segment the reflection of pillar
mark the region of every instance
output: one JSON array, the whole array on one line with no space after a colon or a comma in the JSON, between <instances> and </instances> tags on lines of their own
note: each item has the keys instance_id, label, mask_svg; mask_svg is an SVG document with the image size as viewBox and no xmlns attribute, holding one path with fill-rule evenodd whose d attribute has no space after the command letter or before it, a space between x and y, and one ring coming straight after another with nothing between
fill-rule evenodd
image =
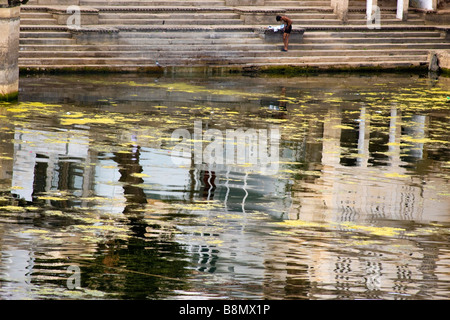
<instances>
[{"instance_id":1,"label":"reflection of pillar","mask_svg":"<svg viewBox=\"0 0 450 320\"><path fill-rule=\"evenodd\" d=\"M139 212L144 207L147 202L147 198L143 189L140 185L144 182L142 175L143 168L140 163L140 146L134 145L130 145L130 152L120 153L115 154L114 159L119 166L120 177L118 181L122 183L124 193L126 200L126 206L123 211L124 214L131 214L128 218L130 221L131 229L136 235L145 236L146 230L146 225L139 215L132 215Z\"/></svg>"},{"instance_id":2,"label":"reflection of pillar","mask_svg":"<svg viewBox=\"0 0 450 320\"><path fill-rule=\"evenodd\" d=\"M0 125L4 128L11 128L7 130L3 129L0 132L0 191L7 190L11 189L13 167L14 147L13 142L14 134L12 129L8 123L3 123L3 121L0 121ZM6 108L0 108L0 115L6 115Z\"/></svg>"},{"instance_id":3,"label":"reflection of pillar","mask_svg":"<svg viewBox=\"0 0 450 320\"><path fill-rule=\"evenodd\" d=\"M415 141L412 148L411 149L411 154L414 158L418 159L422 159L423 155L423 149L424 145L423 141L425 137L425 126L426 116L422 115L415 115L413 116L412 117L413 125L411 128L411 135L412 137Z\"/></svg>"},{"instance_id":4,"label":"reflection of pillar","mask_svg":"<svg viewBox=\"0 0 450 320\"><path fill-rule=\"evenodd\" d=\"M340 113L336 110L330 110L328 114L324 117L323 141L322 160L322 164L326 166L336 167L339 166L340 160L340 154L341 122L341 118Z\"/></svg>"},{"instance_id":5,"label":"reflection of pillar","mask_svg":"<svg viewBox=\"0 0 450 320\"><path fill-rule=\"evenodd\" d=\"M396 107L394 105L391 109L390 119L389 132L389 145L388 143L389 150L389 158L391 167L397 167L400 163L400 144L401 130L401 126L397 125L397 121L400 116Z\"/></svg>"},{"instance_id":6,"label":"reflection of pillar","mask_svg":"<svg viewBox=\"0 0 450 320\"><path fill-rule=\"evenodd\" d=\"M20 22L20 7L6 7L6 3L0 1L0 70L0 100L11 100L17 98L19 86L19 70L18 66L19 44Z\"/></svg>"},{"instance_id":7,"label":"reflection of pillar","mask_svg":"<svg viewBox=\"0 0 450 320\"><path fill-rule=\"evenodd\" d=\"M368 117L366 114L366 108L362 107L361 109L359 126L358 149L358 156L357 160L358 166L367 167L368 160L369 154L369 140L370 136L369 121Z\"/></svg>"}]
</instances>

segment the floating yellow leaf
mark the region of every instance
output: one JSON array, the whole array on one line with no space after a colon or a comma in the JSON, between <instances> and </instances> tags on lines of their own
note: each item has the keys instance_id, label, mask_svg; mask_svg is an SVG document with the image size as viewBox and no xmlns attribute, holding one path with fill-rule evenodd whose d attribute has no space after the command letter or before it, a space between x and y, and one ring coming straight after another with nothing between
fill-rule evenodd
<instances>
[{"instance_id":1,"label":"floating yellow leaf","mask_svg":"<svg viewBox=\"0 0 450 320\"><path fill-rule=\"evenodd\" d=\"M408 176L409 175L404 175L397 173L387 173L383 174L387 177L392 178L407 178Z\"/></svg>"},{"instance_id":2,"label":"floating yellow leaf","mask_svg":"<svg viewBox=\"0 0 450 320\"><path fill-rule=\"evenodd\" d=\"M337 125L333 126L333 129L354 129L353 127L344 125Z\"/></svg>"},{"instance_id":3,"label":"floating yellow leaf","mask_svg":"<svg viewBox=\"0 0 450 320\"><path fill-rule=\"evenodd\" d=\"M77 118L71 118L69 119L61 119L61 124L64 125L72 125L76 124L80 125L87 124L115 124L116 122L115 120L108 118L81 118L83 119Z\"/></svg>"},{"instance_id":4,"label":"floating yellow leaf","mask_svg":"<svg viewBox=\"0 0 450 320\"><path fill-rule=\"evenodd\" d=\"M138 178L145 177L149 177L149 175L142 173L132 173L131 176L136 177L140 177Z\"/></svg>"},{"instance_id":5,"label":"floating yellow leaf","mask_svg":"<svg viewBox=\"0 0 450 320\"><path fill-rule=\"evenodd\" d=\"M25 230L21 232L23 233L27 233L40 234L44 234L50 232L46 230L36 229L28 229L30 230Z\"/></svg>"},{"instance_id":6,"label":"floating yellow leaf","mask_svg":"<svg viewBox=\"0 0 450 320\"><path fill-rule=\"evenodd\" d=\"M360 230L368 232L374 235L383 236L395 236L407 230L401 228L385 227L368 226L353 224L355 223L342 223L342 225L348 228L356 230Z\"/></svg>"}]
</instances>

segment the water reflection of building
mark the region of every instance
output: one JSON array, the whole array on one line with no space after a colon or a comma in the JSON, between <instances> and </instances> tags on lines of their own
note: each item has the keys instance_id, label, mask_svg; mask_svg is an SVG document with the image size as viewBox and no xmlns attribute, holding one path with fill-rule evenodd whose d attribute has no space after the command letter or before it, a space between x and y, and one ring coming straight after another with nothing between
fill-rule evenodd
<instances>
[{"instance_id":1,"label":"water reflection of building","mask_svg":"<svg viewBox=\"0 0 450 320\"><path fill-rule=\"evenodd\" d=\"M362 107L358 118L347 121L339 108L331 109L325 116L323 129L322 172L319 178L312 181L295 180L292 205L289 211L289 219L320 222L337 222L372 223L376 226L396 225L396 221L448 221L449 201L436 201L446 185L445 178L425 174L421 175L419 169L413 174L407 170L422 160L427 151L423 143L427 135L428 116L419 115L403 116L397 108L392 107L389 116L390 121L382 132L389 133L379 142L372 142L381 137L371 131L371 125L381 125L372 122L368 108ZM318 239L319 244L314 245L314 231L302 244L302 237L298 238L295 247L274 246L267 249L273 254L265 260L265 295L270 299L290 297L299 298L352 299L359 296L354 285L359 283L365 298L386 298L386 289L393 299L409 299L412 295L411 284L420 275L430 283L413 296L420 297L433 296L437 290L438 256L446 253L438 252L432 243L421 243L420 239L398 238L395 245L400 249L389 248L390 253L386 254L383 245L360 246L358 255L353 251L359 248L354 246L351 238L339 243ZM307 283L310 289L306 293L300 284L294 294L292 289L299 282ZM348 148L350 138L354 139L350 153ZM388 146L387 150L381 150L377 143ZM347 253L345 249L347 245L352 249ZM349 131L343 139L345 129ZM405 136L409 143L405 143Z\"/></svg>"},{"instance_id":2,"label":"water reflection of building","mask_svg":"<svg viewBox=\"0 0 450 320\"><path fill-rule=\"evenodd\" d=\"M83 132L71 131L64 133L39 130L24 130L16 127L14 139L21 142L14 145L14 163L12 179L12 184L17 195L27 201L32 201L33 194L44 193L53 190L68 190L79 191L77 195L81 197L88 186L83 185L86 181L84 168L88 167L89 155L89 143L88 138Z\"/></svg>"},{"instance_id":3,"label":"water reflection of building","mask_svg":"<svg viewBox=\"0 0 450 320\"><path fill-rule=\"evenodd\" d=\"M277 219L286 218L313 221L375 221L380 219L421 220L441 220L440 213L448 212L448 204L435 202L430 206L427 202L434 188L423 188L423 183L439 183L439 178L433 181L417 176L404 177L413 159L420 159L426 154L423 143L418 143L407 152L402 144L402 135L408 134L420 142L426 132L427 118L421 115L404 117L394 106L390 112L390 121L386 131L389 135L375 134L371 127L377 125L368 109L363 107L356 119L346 119L339 108L329 109L322 126L310 127L305 142L289 145L282 149L284 159L299 161L307 152L309 161L320 158L320 163L311 163L310 171L320 169L320 175L283 180L273 177L248 173L235 167L227 167L211 170L199 167L180 167L172 164L170 151L160 145L141 140L139 134L135 140L132 133L125 132L120 142L135 141L128 150L132 156L139 147L139 171L131 172L140 175L140 180L123 181L123 169L131 159L119 156L117 151L95 152L89 149L90 139L95 130L66 131L57 135L49 131L16 129L14 152L8 151L12 144L2 145L14 160L7 171L1 170L5 177L12 172L12 185L17 196L32 201L33 196L54 190L68 190L78 197L98 195L113 201L98 203L93 209L110 213L123 214L131 194L150 199L192 202L208 200L220 202L224 206L216 210L189 212L205 219L208 230L223 213L240 213L241 219L231 218L227 220L226 227L214 232L193 232L183 239L202 272L225 272L230 268L230 277L265 278L266 295L277 296L276 290L283 286L284 295L302 297L308 294L305 288L314 291L314 283L329 283L339 289L341 298L348 298L350 288L349 281L358 280L352 270L357 270L364 275L368 290L376 291L381 285L395 287L400 292L412 271L407 264L388 264L374 254L369 258L360 259L352 256L333 254L332 248L310 247L299 237L284 247L270 246L259 242L257 230L246 230L245 214L254 211L262 211ZM435 267L433 263L435 256L423 254L423 275L433 280ZM381 270L398 271L400 281L386 285ZM320 151L317 142L309 140L311 135L323 138ZM235 246L219 247L214 243L218 240ZM127 196L124 185L134 188ZM155 136L151 128L142 135ZM349 120L358 120L351 123L353 128L349 129ZM423 251L433 251L424 245ZM380 145L388 146L386 151Z\"/></svg>"},{"instance_id":4,"label":"water reflection of building","mask_svg":"<svg viewBox=\"0 0 450 320\"><path fill-rule=\"evenodd\" d=\"M401 112L394 107L391 109L389 117L390 121L383 131L388 133L380 143L371 141L375 130L371 130L371 117L366 108L362 107L358 118L349 120L358 123L355 129L350 128L348 122L343 123L343 114L337 109L331 110L325 115L323 132L322 171L321 177L312 183L296 180L297 185L293 186L294 190L308 190L309 196L299 192L294 192L293 198L296 204L290 208L290 218L295 219L333 221L372 221L380 218L406 220L441 220L449 210L449 203L430 200L438 198L437 194L445 185L445 181L436 177L430 178L419 173L411 174L409 167L415 163L423 159L424 147L423 141L426 136L426 116L420 115L406 116L402 117ZM353 145L347 139L343 140L344 131L355 132ZM388 146L387 151L379 150L379 144ZM316 212L328 212L328 216L318 216ZM317 195L312 199L310 191Z\"/></svg>"}]
</instances>

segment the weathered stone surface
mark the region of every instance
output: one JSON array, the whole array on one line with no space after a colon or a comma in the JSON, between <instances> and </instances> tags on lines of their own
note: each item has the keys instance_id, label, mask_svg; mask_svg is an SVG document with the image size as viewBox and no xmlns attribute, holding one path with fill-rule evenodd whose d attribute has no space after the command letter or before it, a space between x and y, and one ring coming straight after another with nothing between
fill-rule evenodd
<instances>
[{"instance_id":1,"label":"weathered stone surface","mask_svg":"<svg viewBox=\"0 0 450 320\"><path fill-rule=\"evenodd\" d=\"M450 50L434 50L430 52L429 57L430 64L429 66L429 70L435 72L441 70L448 72L450 72Z\"/></svg>"},{"instance_id":2,"label":"weathered stone surface","mask_svg":"<svg viewBox=\"0 0 450 320\"><path fill-rule=\"evenodd\" d=\"M344 22L347 21L348 12L349 4L349 0L331 0L331 6L338 19Z\"/></svg>"},{"instance_id":3,"label":"weathered stone surface","mask_svg":"<svg viewBox=\"0 0 450 320\"><path fill-rule=\"evenodd\" d=\"M282 43L283 39L283 31L278 29L277 33L270 29L261 29L259 32L261 38L265 40L265 42L270 43ZM292 43L301 43L303 38L303 35L306 29L300 28L292 30L289 38L289 42Z\"/></svg>"},{"instance_id":4,"label":"weathered stone surface","mask_svg":"<svg viewBox=\"0 0 450 320\"><path fill-rule=\"evenodd\" d=\"M72 28L68 30L72 33L72 38L75 39L77 44L96 45L100 45L100 44L104 45L113 44L117 43L117 41L120 31L119 29L112 27L104 27L100 26L98 27L90 27Z\"/></svg>"},{"instance_id":5,"label":"weathered stone surface","mask_svg":"<svg viewBox=\"0 0 450 320\"><path fill-rule=\"evenodd\" d=\"M225 4L228 6L263 6L265 2L265 0L225 0Z\"/></svg>"},{"instance_id":6,"label":"weathered stone surface","mask_svg":"<svg viewBox=\"0 0 450 320\"><path fill-rule=\"evenodd\" d=\"M429 63L428 56L429 50L450 48L448 33L444 26L424 25L423 15L411 13L411 21L405 22L395 18L395 11L387 13L381 30L373 30L368 27L364 9L350 12L347 23L342 23L336 16L330 6L292 8L284 0L282 7L274 6L275 0L266 5L257 6L251 1L238 1L238 7L230 6L231 2L211 0L193 1L174 1L178 6L169 6L169 2L157 1L132 1L128 2L95 0L89 3L100 11L98 24L82 24L79 28L57 23L51 13L41 6L25 6L23 11L20 62L22 70L50 70L54 68L97 70L145 70L154 68L156 61L165 66L164 70L171 68L238 68L254 66L293 66L305 68L398 68L419 68L426 71ZM270 25L277 25L276 15L289 15L294 22L290 40L289 52L278 54L282 40L282 32L264 31ZM88 12L83 5L89 2L81 1L81 14ZM48 0L30 0L35 5L37 1L52 1ZM200 2L211 3L200 7ZM372 0L373 4L384 0Z\"/></svg>"},{"instance_id":7,"label":"weathered stone surface","mask_svg":"<svg viewBox=\"0 0 450 320\"><path fill-rule=\"evenodd\" d=\"M448 10L430 11L425 12L425 16L424 17L427 24L434 25L444 25L449 26L450 24L450 9L446 9Z\"/></svg>"},{"instance_id":8,"label":"weathered stone surface","mask_svg":"<svg viewBox=\"0 0 450 320\"><path fill-rule=\"evenodd\" d=\"M52 14L56 21L58 25L67 25L71 17L75 17L75 15L79 14L80 22L79 20L80 26L89 25L97 25L99 22L99 10L91 7L82 6L78 6L79 12L74 12L71 7L63 6L48 6L48 12Z\"/></svg>"},{"instance_id":9,"label":"weathered stone surface","mask_svg":"<svg viewBox=\"0 0 450 320\"><path fill-rule=\"evenodd\" d=\"M19 50L20 12L20 7L5 8L0 8L0 61L3 61L0 65L0 100L8 100L13 97L17 96L18 91L19 71L18 62Z\"/></svg>"}]
</instances>

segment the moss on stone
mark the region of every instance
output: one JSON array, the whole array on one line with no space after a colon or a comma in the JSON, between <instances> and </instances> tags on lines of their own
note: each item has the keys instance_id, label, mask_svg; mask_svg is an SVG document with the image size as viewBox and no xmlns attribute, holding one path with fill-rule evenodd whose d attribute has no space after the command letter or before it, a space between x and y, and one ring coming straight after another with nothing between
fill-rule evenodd
<instances>
[{"instance_id":1,"label":"moss on stone","mask_svg":"<svg viewBox=\"0 0 450 320\"><path fill-rule=\"evenodd\" d=\"M450 69L445 68L441 68L441 75L445 76L446 77L450 77Z\"/></svg>"},{"instance_id":2,"label":"moss on stone","mask_svg":"<svg viewBox=\"0 0 450 320\"><path fill-rule=\"evenodd\" d=\"M12 93L4 94L0 94L0 101L13 101L18 99L19 92L14 92Z\"/></svg>"},{"instance_id":3,"label":"moss on stone","mask_svg":"<svg viewBox=\"0 0 450 320\"><path fill-rule=\"evenodd\" d=\"M419 72L421 73L427 71L427 66L409 66L405 67L401 66L395 67L371 66L365 66L351 67L347 66L339 67L330 67L322 68L307 66L269 66L265 67L262 67L257 70L256 69L252 70L259 73L277 75L295 75L313 73L344 73L373 72L377 73L388 72L402 73L409 72L407 73L415 72L413 73Z\"/></svg>"},{"instance_id":4,"label":"moss on stone","mask_svg":"<svg viewBox=\"0 0 450 320\"><path fill-rule=\"evenodd\" d=\"M356 73L361 72L365 73L370 72L383 73L387 72L408 73L427 72L427 66L402 66L394 67L372 66L361 66L349 67L351 66L335 67L331 66L322 68L311 66L292 66L288 65L274 66L215 66L171 67L163 68L155 66L135 67L126 68L120 67L86 67L40 68L20 68L20 74L69 74L90 73L94 74L115 73L136 73L159 74L167 73L176 74L183 74L187 73L192 74L209 74L213 75L226 74L260 74L278 76L295 76L304 74L319 73Z\"/></svg>"}]
</instances>

